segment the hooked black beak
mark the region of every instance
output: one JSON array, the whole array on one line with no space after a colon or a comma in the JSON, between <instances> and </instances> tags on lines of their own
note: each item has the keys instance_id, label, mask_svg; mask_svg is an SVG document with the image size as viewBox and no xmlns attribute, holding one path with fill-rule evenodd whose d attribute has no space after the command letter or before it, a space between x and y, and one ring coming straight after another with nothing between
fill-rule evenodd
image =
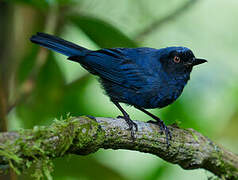
<instances>
[{"instance_id":1,"label":"hooked black beak","mask_svg":"<svg viewBox=\"0 0 238 180\"><path fill-rule=\"evenodd\" d=\"M204 59L194 58L194 60L192 62L192 66L198 65L204 63L208 61Z\"/></svg>"}]
</instances>

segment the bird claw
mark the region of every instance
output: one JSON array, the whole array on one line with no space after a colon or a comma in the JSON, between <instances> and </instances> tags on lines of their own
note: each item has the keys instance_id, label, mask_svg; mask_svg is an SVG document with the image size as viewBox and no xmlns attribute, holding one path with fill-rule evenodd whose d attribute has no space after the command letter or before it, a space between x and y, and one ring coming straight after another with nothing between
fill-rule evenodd
<instances>
[{"instance_id":1,"label":"bird claw","mask_svg":"<svg viewBox=\"0 0 238 180\"><path fill-rule=\"evenodd\" d=\"M125 119L125 120L127 123L129 127L128 130L132 131L131 132L131 136L134 142L135 138L135 133L133 129L133 127L135 127L135 131L138 131L138 127L137 124L130 119L129 115L127 116L117 116L117 118L121 118Z\"/></svg>"},{"instance_id":2,"label":"bird claw","mask_svg":"<svg viewBox=\"0 0 238 180\"><path fill-rule=\"evenodd\" d=\"M147 123L151 123L154 124L159 125L161 133L160 131L161 136L163 133L164 132L166 136L166 140L167 146L168 149L170 145L169 140L172 140L172 136L170 131L167 126L166 126L162 120L160 120L154 121L151 120L147 121Z\"/></svg>"},{"instance_id":3,"label":"bird claw","mask_svg":"<svg viewBox=\"0 0 238 180\"><path fill-rule=\"evenodd\" d=\"M118 115L117 118L121 118L124 119L124 116Z\"/></svg>"}]
</instances>

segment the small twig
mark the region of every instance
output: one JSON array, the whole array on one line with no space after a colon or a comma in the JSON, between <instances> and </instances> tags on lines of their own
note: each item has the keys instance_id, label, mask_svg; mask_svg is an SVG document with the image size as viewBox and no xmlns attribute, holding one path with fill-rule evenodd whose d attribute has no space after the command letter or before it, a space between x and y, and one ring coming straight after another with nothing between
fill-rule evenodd
<instances>
[{"instance_id":1,"label":"small twig","mask_svg":"<svg viewBox=\"0 0 238 180\"><path fill-rule=\"evenodd\" d=\"M19 98L17 98L15 102L9 106L8 105L7 112L8 113L15 107L22 102L25 101L32 91L33 89L32 81L28 81L28 84L25 84L25 90L24 88L23 92ZM69 83L64 85L66 89L67 88L68 88L75 85L76 84L77 84L90 78L90 74L89 73L85 73L84 75L73 81Z\"/></svg>"},{"instance_id":2,"label":"small twig","mask_svg":"<svg viewBox=\"0 0 238 180\"><path fill-rule=\"evenodd\" d=\"M8 113L17 105L28 97L34 89L35 85L35 82L40 70L43 66L46 63L49 52L49 51L41 47L36 58L36 62L29 76L22 84L19 89L20 89L16 97L14 102L8 106L7 110L7 114ZM52 5L49 11L49 13L47 17L47 20L45 24L45 30L44 32L52 33L56 31L60 22L58 18L59 18L58 13L59 10L57 9L59 8L57 4L53 5Z\"/></svg>"},{"instance_id":3,"label":"small twig","mask_svg":"<svg viewBox=\"0 0 238 180\"><path fill-rule=\"evenodd\" d=\"M30 84L32 84L32 86L34 86L36 77L38 74L41 68L46 62L49 51L43 48L40 48L38 55L36 59L36 63L31 72L28 79L23 83L22 87L23 91L27 88L24 87L27 86ZM58 5L56 4L54 5L52 5L49 11L49 14L48 14L46 23L45 28L45 32L53 33L56 29L57 28L58 16L57 17L58 11Z\"/></svg>"},{"instance_id":4,"label":"small twig","mask_svg":"<svg viewBox=\"0 0 238 180\"><path fill-rule=\"evenodd\" d=\"M187 2L172 13L168 15L161 19L156 20L153 22L146 28L141 32L135 36L134 40L138 42L143 40L145 36L152 33L154 31L159 29L165 23L176 18L181 14L185 12L185 10L187 10L199 0L190 0Z\"/></svg>"},{"instance_id":5,"label":"small twig","mask_svg":"<svg viewBox=\"0 0 238 180\"><path fill-rule=\"evenodd\" d=\"M7 97L3 88L3 84L1 80L1 75L0 78L0 132L7 131L7 118L6 114L7 108Z\"/></svg>"},{"instance_id":6,"label":"small twig","mask_svg":"<svg viewBox=\"0 0 238 180\"><path fill-rule=\"evenodd\" d=\"M169 162L180 165L183 169L195 169L202 168L207 170L224 179L238 179L238 156L219 145L192 129L185 130L174 126L169 126L172 133L171 147L167 148L165 135L161 135L159 127L156 125L139 121L134 121L138 126L138 130L135 134L135 140L133 141L127 124L124 119L98 118L79 117L77 118L69 118L63 121L57 121L48 127L36 127L32 130L23 130L19 132L12 132L0 133L0 171L5 172L1 167L5 167L11 162L16 169L23 170L27 168L26 163L29 165L31 161L38 159L39 162L42 159L52 159L63 156L67 154L72 154L87 155L96 152L99 148L110 149L125 149L138 151L153 154Z\"/></svg>"}]
</instances>

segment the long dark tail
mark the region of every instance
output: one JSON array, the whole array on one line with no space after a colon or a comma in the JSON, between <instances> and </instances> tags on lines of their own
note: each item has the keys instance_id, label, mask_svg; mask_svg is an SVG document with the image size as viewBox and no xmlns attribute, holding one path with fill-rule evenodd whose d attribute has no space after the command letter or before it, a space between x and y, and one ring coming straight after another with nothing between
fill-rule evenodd
<instances>
[{"instance_id":1,"label":"long dark tail","mask_svg":"<svg viewBox=\"0 0 238 180\"><path fill-rule=\"evenodd\" d=\"M34 35L30 38L31 42L38 44L44 47L55 51L70 57L71 56L83 56L86 52L91 51L87 49L70 42L49 34L41 33L38 32L36 35Z\"/></svg>"}]
</instances>

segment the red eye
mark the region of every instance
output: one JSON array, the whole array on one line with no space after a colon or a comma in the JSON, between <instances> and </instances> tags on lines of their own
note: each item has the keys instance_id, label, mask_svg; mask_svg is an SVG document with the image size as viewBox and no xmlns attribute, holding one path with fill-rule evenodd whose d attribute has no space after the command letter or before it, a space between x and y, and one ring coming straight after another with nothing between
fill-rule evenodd
<instances>
[{"instance_id":1,"label":"red eye","mask_svg":"<svg viewBox=\"0 0 238 180\"><path fill-rule=\"evenodd\" d=\"M175 56L173 60L174 60L175 63L179 63L180 61L180 57L176 56Z\"/></svg>"}]
</instances>

